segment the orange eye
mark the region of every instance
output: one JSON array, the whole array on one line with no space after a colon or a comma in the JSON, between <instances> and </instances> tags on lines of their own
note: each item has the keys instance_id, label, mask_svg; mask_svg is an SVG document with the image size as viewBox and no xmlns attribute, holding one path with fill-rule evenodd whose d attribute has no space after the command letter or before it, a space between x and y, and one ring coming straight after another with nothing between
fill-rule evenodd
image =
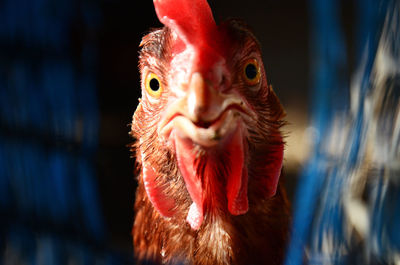
<instances>
[{"instance_id":1,"label":"orange eye","mask_svg":"<svg viewBox=\"0 0 400 265\"><path fill-rule=\"evenodd\" d=\"M243 70L243 75L244 79L247 84L252 86L258 84L260 81L261 77L260 68L257 60L255 59L248 59L244 65Z\"/></svg>"},{"instance_id":2,"label":"orange eye","mask_svg":"<svg viewBox=\"0 0 400 265\"><path fill-rule=\"evenodd\" d=\"M160 97L163 90L163 88L161 82L159 78L156 74L152 73L149 73L146 78L145 83L145 88L148 94L153 97L155 98L159 98Z\"/></svg>"}]
</instances>

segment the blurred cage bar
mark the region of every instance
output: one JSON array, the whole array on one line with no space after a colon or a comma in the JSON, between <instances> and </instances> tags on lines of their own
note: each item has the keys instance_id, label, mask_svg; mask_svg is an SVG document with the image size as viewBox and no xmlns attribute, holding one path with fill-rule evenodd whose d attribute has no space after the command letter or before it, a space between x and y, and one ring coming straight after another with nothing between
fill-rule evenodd
<instances>
[{"instance_id":1,"label":"blurred cage bar","mask_svg":"<svg viewBox=\"0 0 400 265\"><path fill-rule=\"evenodd\" d=\"M310 6L312 41L311 50L313 88L312 125L314 132L314 145L311 157L303 170L294 205L294 221L291 240L285 264L400 264L400 56L400 0L354 0L354 19L355 29L351 36L356 38L355 69L348 69L350 59L340 19L341 4L346 2L333 0L309 0Z\"/></svg>"},{"instance_id":2,"label":"blurred cage bar","mask_svg":"<svg viewBox=\"0 0 400 265\"><path fill-rule=\"evenodd\" d=\"M99 118L96 91L96 33L102 19L96 1L83 0L2 0L0 4L0 216L0 264L33 264L44 265L67 264L128 264L132 262L129 256L111 251L108 247L104 221L100 206L94 162L98 139Z\"/></svg>"}]
</instances>

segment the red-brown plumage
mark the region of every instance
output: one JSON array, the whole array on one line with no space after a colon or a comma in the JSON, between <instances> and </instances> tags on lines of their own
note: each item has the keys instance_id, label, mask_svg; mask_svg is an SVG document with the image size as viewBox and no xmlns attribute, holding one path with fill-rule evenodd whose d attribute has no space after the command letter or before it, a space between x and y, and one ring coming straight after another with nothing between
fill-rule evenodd
<instances>
[{"instance_id":1,"label":"red-brown plumage","mask_svg":"<svg viewBox=\"0 0 400 265\"><path fill-rule=\"evenodd\" d=\"M143 40L140 58L140 68L142 76L142 98L133 118L131 133L137 140L134 146L137 155L139 184L136 197L133 233L135 254L139 260L149 260L161 263L182 262L186 264L278 264L282 263L289 218L288 204L284 189L278 183L283 157L283 142L280 129L283 124L284 111L272 89L268 84L262 63L259 45L253 35L242 22L231 20L217 26L205 0L195 0L193 11L185 0L155 0L157 14L166 27L148 34ZM171 8L172 1L180 8L180 13ZM185 22L192 14L197 14L189 23Z\"/></svg>"}]
</instances>

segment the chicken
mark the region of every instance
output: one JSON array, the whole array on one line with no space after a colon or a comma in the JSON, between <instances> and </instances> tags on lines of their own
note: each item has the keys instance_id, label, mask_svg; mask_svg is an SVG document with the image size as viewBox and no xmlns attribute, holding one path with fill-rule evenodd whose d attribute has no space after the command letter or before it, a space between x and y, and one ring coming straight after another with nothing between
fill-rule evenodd
<instances>
[{"instance_id":1,"label":"chicken","mask_svg":"<svg viewBox=\"0 0 400 265\"><path fill-rule=\"evenodd\" d=\"M283 161L284 143L281 128L284 124L284 110L267 80L261 56L260 46L253 34L243 22L231 19L217 26L206 0L154 0L157 16L166 27L155 30L144 37L141 44L140 62L142 97L133 117L131 133L137 140L133 146L138 163L138 188L136 192L135 217L133 228L134 251L138 260L154 262L158 264L282 264L289 220L289 206L284 188L279 182Z\"/></svg>"}]
</instances>

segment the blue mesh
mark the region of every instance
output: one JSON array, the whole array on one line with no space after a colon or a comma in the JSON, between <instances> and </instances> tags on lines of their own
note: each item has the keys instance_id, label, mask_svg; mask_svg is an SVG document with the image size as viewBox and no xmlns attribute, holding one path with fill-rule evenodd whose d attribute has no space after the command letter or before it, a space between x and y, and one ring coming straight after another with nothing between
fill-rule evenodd
<instances>
[{"instance_id":1,"label":"blue mesh","mask_svg":"<svg viewBox=\"0 0 400 265\"><path fill-rule=\"evenodd\" d=\"M344 37L340 24L339 11L341 2L333 0L312 0L310 3L313 46L312 54L314 83L313 88L312 126L319 137L314 142L312 155L306 165L301 177L294 206L294 222L292 236L285 264L392 264L399 261L400 219L399 211L400 199L399 163L400 159L399 131L400 100L399 96L400 86L400 22L399 17L400 5L398 1L372 0L356 1L357 35L356 69L349 69L352 73L349 84L345 73L348 57L345 52Z\"/></svg>"},{"instance_id":2,"label":"blue mesh","mask_svg":"<svg viewBox=\"0 0 400 265\"><path fill-rule=\"evenodd\" d=\"M99 121L96 80L96 49L95 42L89 38L80 40L81 53L72 47L70 34L78 24L82 31L96 32L101 20L98 4L92 1L50 0L0 0L0 216L0 264L127 264L132 263L131 257L125 257L108 249L107 235L100 205L96 175L95 158L98 142Z\"/></svg>"}]
</instances>

